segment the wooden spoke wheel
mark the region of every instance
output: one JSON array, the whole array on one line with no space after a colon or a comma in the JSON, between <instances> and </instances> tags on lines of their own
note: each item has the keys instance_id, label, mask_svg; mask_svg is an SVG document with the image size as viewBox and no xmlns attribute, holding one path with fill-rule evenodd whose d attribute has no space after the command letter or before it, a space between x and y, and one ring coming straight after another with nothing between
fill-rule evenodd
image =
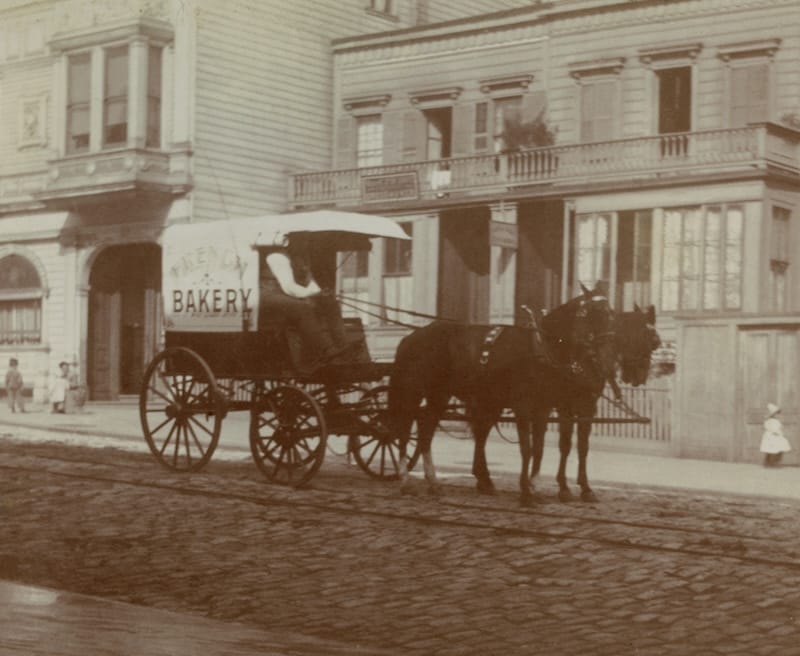
<instances>
[{"instance_id":1,"label":"wooden spoke wheel","mask_svg":"<svg viewBox=\"0 0 800 656\"><path fill-rule=\"evenodd\" d=\"M208 463L218 443L225 406L224 400L217 387L213 374L203 359L189 348L167 348L158 354L150 363L145 373L139 397L140 418L145 439L151 451L159 462L170 470L181 472L198 471Z\"/></svg>"},{"instance_id":2,"label":"wooden spoke wheel","mask_svg":"<svg viewBox=\"0 0 800 656\"><path fill-rule=\"evenodd\" d=\"M251 408L250 434L251 453L258 468L270 482L296 487L306 484L318 470L324 458L327 436L327 429L324 414L317 400L302 388L292 385L283 385L257 393Z\"/></svg>"},{"instance_id":3,"label":"wooden spoke wheel","mask_svg":"<svg viewBox=\"0 0 800 656\"><path fill-rule=\"evenodd\" d=\"M391 434L388 419L388 386L382 385L366 391L360 401L360 417L366 429L363 433L350 436L349 448L356 462L363 471L374 478L390 481L399 479L400 447L400 440ZM413 469L419 457L417 438L413 424L406 450L410 460L407 465L409 470Z\"/></svg>"}]
</instances>

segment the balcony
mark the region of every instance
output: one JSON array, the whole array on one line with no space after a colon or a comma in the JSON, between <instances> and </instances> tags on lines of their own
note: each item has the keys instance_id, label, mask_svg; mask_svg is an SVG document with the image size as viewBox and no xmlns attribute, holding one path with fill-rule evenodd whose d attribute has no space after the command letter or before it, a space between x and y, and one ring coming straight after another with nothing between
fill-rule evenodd
<instances>
[{"instance_id":1,"label":"balcony","mask_svg":"<svg viewBox=\"0 0 800 656\"><path fill-rule=\"evenodd\" d=\"M411 202L470 196L488 196L516 191L535 195L537 186L545 194L591 185L603 185L628 189L632 183L689 182L710 176L735 177L771 172L796 176L800 173L800 132L774 124L754 124L743 128L672 134L594 143L546 147L506 154L490 154L442 160L404 163L377 167L298 174L292 176L290 190L293 206L335 205L339 206L398 205Z\"/></svg>"},{"instance_id":2,"label":"balcony","mask_svg":"<svg viewBox=\"0 0 800 656\"><path fill-rule=\"evenodd\" d=\"M34 193L36 199L53 206L64 204L72 206L76 203L88 203L98 200L107 200L109 196L127 192L142 192L154 195L162 194L175 195L187 192L191 185L188 151L165 152L161 151L128 148L110 151L97 152L68 156L48 162L48 175L43 189Z\"/></svg>"}]
</instances>

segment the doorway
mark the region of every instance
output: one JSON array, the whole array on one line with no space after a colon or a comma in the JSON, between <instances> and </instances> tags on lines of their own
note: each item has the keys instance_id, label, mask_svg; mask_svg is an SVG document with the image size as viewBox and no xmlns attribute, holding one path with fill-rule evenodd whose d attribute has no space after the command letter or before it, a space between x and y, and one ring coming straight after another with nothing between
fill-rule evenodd
<instances>
[{"instance_id":1,"label":"doorway","mask_svg":"<svg viewBox=\"0 0 800 656\"><path fill-rule=\"evenodd\" d=\"M90 286L87 346L87 379L90 397L95 400L117 400L120 395L137 394L147 364L155 354L160 334L161 314L161 250L158 245L146 243L108 247L98 256L92 268L89 281Z\"/></svg>"}]
</instances>

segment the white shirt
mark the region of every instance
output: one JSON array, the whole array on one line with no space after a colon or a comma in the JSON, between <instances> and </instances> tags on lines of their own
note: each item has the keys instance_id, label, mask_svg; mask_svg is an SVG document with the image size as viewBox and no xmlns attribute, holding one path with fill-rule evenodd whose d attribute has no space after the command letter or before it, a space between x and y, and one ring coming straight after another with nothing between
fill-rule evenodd
<instances>
[{"instance_id":1,"label":"white shirt","mask_svg":"<svg viewBox=\"0 0 800 656\"><path fill-rule=\"evenodd\" d=\"M277 281L282 291L289 296L297 298L306 298L320 293L321 289L317 283L311 278L307 286L301 285L296 282L289 257L285 252L277 251L271 253L266 256L266 262Z\"/></svg>"}]
</instances>

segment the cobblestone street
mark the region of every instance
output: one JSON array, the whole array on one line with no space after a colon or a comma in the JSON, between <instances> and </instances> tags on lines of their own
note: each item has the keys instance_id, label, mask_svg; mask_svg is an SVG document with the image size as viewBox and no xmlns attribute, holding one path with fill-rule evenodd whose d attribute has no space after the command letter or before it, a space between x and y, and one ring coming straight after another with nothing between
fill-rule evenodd
<instances>
[{"instance_id":1,"label":"cobblestone street","mask_svg":"<svg viewBox=\"0 0 800 656\"><path fill-rule=\"evenodd\" d=\"M758 654L797 654L800 631L800 551L797 502L674 491L605 487L597 504L558 504L552 477L540 485L546 499L533 509L519 508L513 479L498 477L498 495L479 498L468 478L449 479L441 499L422 494L401 496L395 484L372 481L341 458L329 457L308 490L297 491L266 485L251 462L212 462L204 472L182 477L158 468L150 456L109 449L17 442L5 437L0 446L0 579L35 584L168 610L193 613L275 632L335 640L362 654L381 649L404 654Z\"/></svg>"}]
</instances>

